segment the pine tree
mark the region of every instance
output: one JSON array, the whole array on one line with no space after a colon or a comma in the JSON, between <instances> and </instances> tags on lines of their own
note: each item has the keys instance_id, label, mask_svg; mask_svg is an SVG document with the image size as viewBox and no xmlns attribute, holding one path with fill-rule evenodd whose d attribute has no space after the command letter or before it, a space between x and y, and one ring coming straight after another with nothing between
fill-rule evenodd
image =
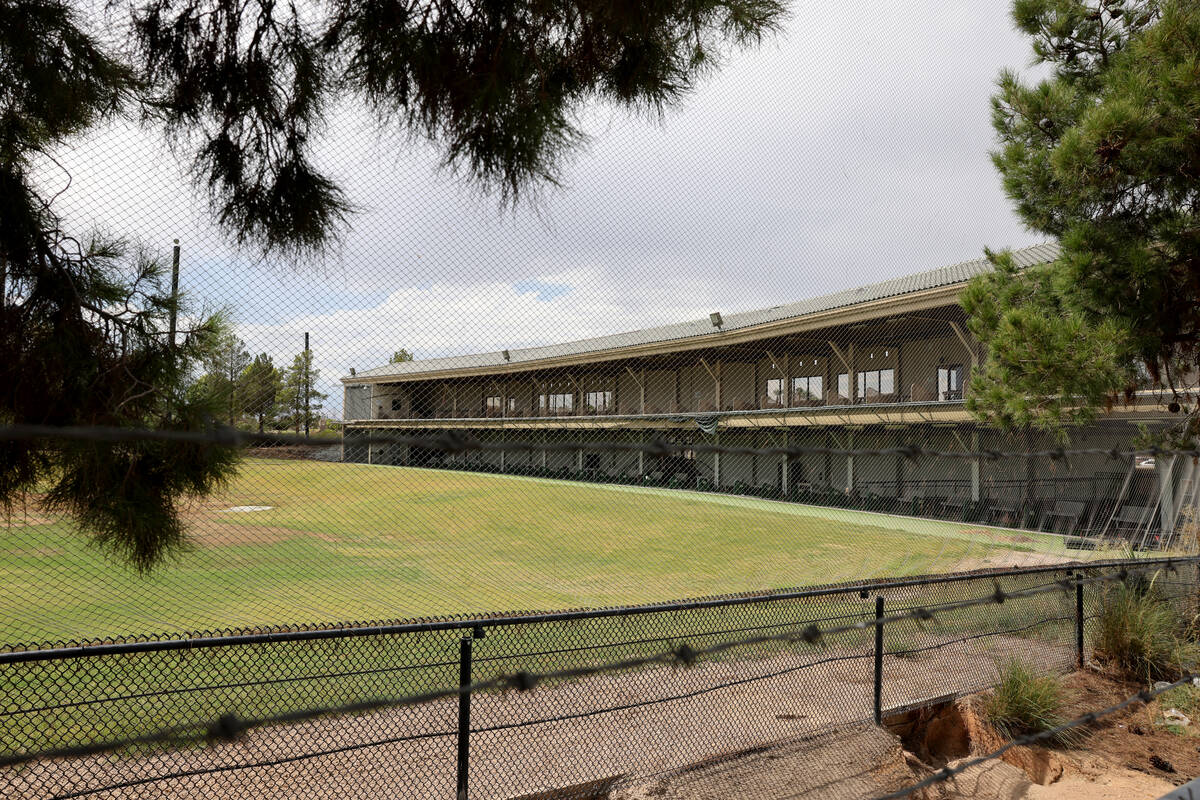
<instances>
[{"instance_id":1,"label":"pine tree","mask_svg":"<svg viewBox=\"0 0 1200 800\"><path fill-rule=\"evenodd\" d=\"M285 376L282 402L290 411L289 417L296 433L311 427L313 420L321 410L327 395L317 390L316 385L320 378L320 370L312 366L312 350L302 352L295 357Z\"/></svg>"},{"instance_id":2,"label":"pine tree","mask_svg":"<svg viewBox=\"0 0 1200 800\"><path fill-rule=\"evenodd\" d=\"M232 333L225 333L219 337L212 350L205 358L209 379L208 384L214 394L220 398L227 411L228 425L234 426L242 410L243 396L242 378L245 371L250 365L251 359L243 341Z\"/></svg>"},{"instance_id":3,"label":"pine tree","mask_svg":"<svg viewBox=\"0 0 1200 800\"><path fill-rule=\"evenodd\" d=\"M1033 424L1060 432L1139 390L1153 387L1182 403L1180 379L1200 367L1200 127L1195 124L1200 103L1200 4L1183 0L1017 0L1012 9L1017 26L1031 37L1035 57L1051 68L1050 77L1030 85L1011 71L1001 76L992 114L1000 145L992 157L1024 223L1061 242L1062 255L1046 267L1018 271L1006 254L990 254L1000 269L974 281L963 298L971 329L989 350L985 368L972 379L970 406L982 419L1013 425ZM1188 439L1195 431L1194 413L1175 432Z\"/></svg>"},{"instance_id":4,"label":"pine tree","mask_svg":"<svg viewBox=\"0 0 1200 800\"><path fill-rule=\"evenodd\" d=\"M278 406L278 400L283 388L282 376L269 355L264 353L255 357L253 362L243 370L240 383L240 405L241 411L256 418L259 433L263 433L266 424L274 422Z\"/></svg>"},{"instance_id":5,"label":"pine tree","mask_svg":"<svg viewBox=\"0 0 1200 800\"><path fill-rule=\"evenodd\" d=\"M554 182L564 159L584 138L575 121L588 105L616 104L638 110L659 110L686 94L726 47L750 44L775 26L783 11L777 0L656 0L634 4L599 2L332 0L285 4L268 0L144 0L107 4L108 15L84 15L71 0L13 0L0 4L0 417L6 423L209 429L214 415L234 420L239 410L235 393L220 394L241 375L193 377L224 328L218 316L199 317L172 343L166 325L180 301L164 290L161 266L132 244L73 231L55 209L60 173L47 186L38 165L54 161L55 152L123 117L138 116L189 163L221 226L247 247L288 255L320 252L343 231L351 206L334 178L318 169L312 154L329 110L348 99L410 138L432 143L448 166L505 201ZM238 455L227 447L149 443L74 442L0 440L0 505L10 509L36 491L47 511L66 514L93 538L144 570L185 540L178 503L213 491L229 478ZM101 37L90 25L106 18L113 26Z\"/></svg>"}]
</instances>

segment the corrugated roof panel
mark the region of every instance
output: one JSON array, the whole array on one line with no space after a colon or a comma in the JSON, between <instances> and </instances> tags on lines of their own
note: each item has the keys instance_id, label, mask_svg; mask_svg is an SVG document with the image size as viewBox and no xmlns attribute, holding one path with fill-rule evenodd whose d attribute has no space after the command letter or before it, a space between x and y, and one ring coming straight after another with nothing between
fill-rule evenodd
<instances>
[{"instance_id":1,"label":"corrugated roof panel","mask_svg":"<svg viewBox=\"0 0 1200 800\"><path fill-rule=\"evenodd\" d=\"M401 376L448 370L467 370L524 363L565 356L600 352L640 345L666 342L710 334L714 331L709 320L704 319L544 346L510 350L510 359L506 361L502 352L485 353L420 360L380 366L342 379L347 382L384 376ZM810 299L764 309L724 315L722 330L726 332L777 321L800 318L809 315L968 281L974 277L992 270L992 265L985 257ZM1014 262L1021 268L1052 261L1060 250L1056 243L1045 243L1013 251Z\"/></svg>"}]
</instances>

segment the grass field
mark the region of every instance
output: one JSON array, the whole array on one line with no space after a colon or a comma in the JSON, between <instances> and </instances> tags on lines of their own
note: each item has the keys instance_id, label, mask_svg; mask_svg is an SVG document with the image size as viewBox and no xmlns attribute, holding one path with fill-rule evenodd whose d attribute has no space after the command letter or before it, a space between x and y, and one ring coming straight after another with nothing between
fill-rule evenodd
<instances>
[{"instance_id":1,"label":"grass field","mask_svg":"<svg viewBox=\"0 0 1200 800\"><path fill-rule=\"evenodd\" d=\"M1065 556L1060 537L729 496L433 470L264 459L248 461L229 491L187 511L195 542L190 550L151 576L140 576L108 560L61 522L18 515L0 530L0 632L5 644L365 620L395 620L442 614L608 606L988 565L998 558L1053 559ZM214 718L231 710L248 716L454 685L460 630L18 664L0 670L0 694L9 700L0 718L0 751L83 742ZM568 622L494 629L476 643L476 679L516 670L558 667L655 653L681 642L712 643L739 631L771 630L809 612L840 621L872 613L873 601L853 594L791 608L728 607L702 617L646 615L584 623ZM889 648L910 648L925 636L1020 627L1022 636L1058 636L1058 629L1022 626L1036 608L1010 602L1001 608L983 607L919 631L890 630ZM781 643L727 653L720 658L758 658L790 645ZM229 511L238 506L271 507L252 511Z\"/></svg>"},{"instance_id":2,"label":"grass field","mask_svg":"<svg viewBox=\"0 0 1200 800\"><path fill-rule=\"evenodd\" d=\"M33 642L214 629L401 619L439 614L610 606L980 565L989 553L1021 551L1063 554L1060 537L720 495L433 470L281 460L249 460L228 492L189 511L194 547L152 575L142 577L109 560L65 524L17 514L0 535L0 643ZM269 510L229 512L235 506L271 506Z\"/></svg>"}]
</instances>

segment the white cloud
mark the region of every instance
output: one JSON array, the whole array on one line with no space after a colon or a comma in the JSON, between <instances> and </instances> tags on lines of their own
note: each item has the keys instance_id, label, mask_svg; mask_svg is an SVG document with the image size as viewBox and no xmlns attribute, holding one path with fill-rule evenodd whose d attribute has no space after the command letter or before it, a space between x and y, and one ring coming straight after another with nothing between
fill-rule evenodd
<instances>
[{"instance_id":1,"label":"white cloud","mask_svg":"<svg viewBox=\"0 0 1200 800\"><path fill-rule=\"evenodd\" d=\"M1016 246L1040 241L1016 220L987 154L993 142L988 102L999 69L1028 62L1029 46L1011 27L1007 2L916 0L902 4L842 4L811 13L797 5L785 31L756 49L734 54L660 123L608 108L589 111L584 122L594 139L568 164L562 188L546 191L542 203L506 213L438 168L434 149L379 130L360 109L345 108L333 117L319 157L341 181L358 210L349 236L320 268L286 263L261 264L239 253L211 224L202 194L189 186L182 166L150 135L127 125L90 137L58 156L73 178L60 202L79 226L104 225L167 251L174 236L184 240L183 287L194 299L229 308L252 347L290 360L308 329L327 379L379 363L400 346L427 356L562 341L727 311L777 304L975 257L987 246ZM563 282L571 291L550 298L520 291L531 280Z\"/></svg>"},{"instance_id":2,"label":"white cloud","mask_svg":"<svg viewBox=\"0 0 1200 800\"><path fill-rule=\"evenodd\" d=\"M578 268L569 271L543 275L521 285L499 281L464 284L438 283L425 288L399 288L372 308L297 315L284 324L268 325L243 322L235 327L251 351L271 354L277 365L287 365L302 346L304 332L309 331L315 366L322 371L321 389L330 395L329 409L340 409L341 387L338 381L350 368L365 369L386 363L392 353L403 347L421 358L510 349L578 339L702 317L721 307L718 286L700 281L648 285L633 293L606 279L598 269Z\"/></svg>"}]
</instances>

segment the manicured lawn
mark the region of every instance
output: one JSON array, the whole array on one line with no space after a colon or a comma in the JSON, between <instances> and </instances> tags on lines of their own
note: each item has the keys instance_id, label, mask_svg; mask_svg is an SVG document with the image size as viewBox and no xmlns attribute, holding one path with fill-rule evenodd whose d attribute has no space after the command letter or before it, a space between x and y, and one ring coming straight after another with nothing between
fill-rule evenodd
<instances>
[{"instance_id":1,"label":"manicured lawn","mask_svg":"<svg viewBox=\"0 0 1200 800\"><path fill-rule=\"evenodd\" d=\"M611 606L946 569L1000 549L1063 552L1059 537L1005 532L965 525L719 495L409 468L261 459L247 461L229 492L190 510L195 546L152 575L141 576L109 560L63 523L18 517L0 532L0 642L7 644L251 627L400 619L441 614ZM271 506L269 510L226 512L235 506Z\"/></svg>"},{"instance_id":2,"label":"manicured lawn","mask_svg":"<svg viewBox=\"0 0 1200 800\"><path fill-rule=\"evenodd\" d=\"M361 621L399 620L446 614L622 605L972 566L997 551L1064 552L1059 537L711 494L432 470L263 459L247 461L230 491L190 510L195 545L173 563L146 577L108 560L62 523L21 517L0 530L0 635L7 644ZM44 661L0 667L0 752L87 741L209 720L231 711L249 716L455 685L461 630ZM873 614L873 601L852 593L831 599L767 606L745 605L700 612L490 628L475 644L475 679L522 669L539 670L653 654L685 642L700 646L753 632L797 629L818 618L836 623ZM950 619L947 630L997 630L996 609L985 607ZM794 645L780 642L724 654L718 658L750 658ZM1038 611L1008 604L1001 611L1019 618ZM432 720L431 730L452 729L452 718ZM237 506L271 507L265 510L228 511Z\"/></svg>"}]
</instances>

